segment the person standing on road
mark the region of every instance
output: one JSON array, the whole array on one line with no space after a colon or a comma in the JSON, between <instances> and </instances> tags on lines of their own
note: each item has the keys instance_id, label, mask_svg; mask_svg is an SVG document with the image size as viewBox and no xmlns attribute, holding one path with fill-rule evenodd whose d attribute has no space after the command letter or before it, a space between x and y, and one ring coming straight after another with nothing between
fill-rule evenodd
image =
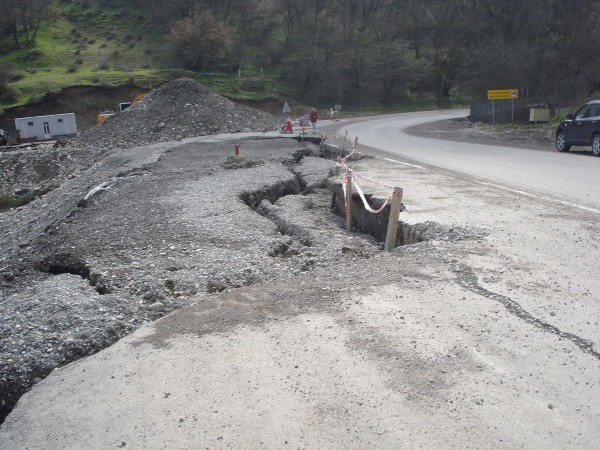
<instances>
[{"instance_id":1,"label":"person standing on road","mask_svg":"<svg viewBox=\"0 0 600 450\"><path fill-rule=\"evenodd\" d=\"M312 134L316 134L317 130L317 126L318 114L315 108L312 108L311 112L309 116L309 119L312 125Z\"/></svg>"}]
</instances>

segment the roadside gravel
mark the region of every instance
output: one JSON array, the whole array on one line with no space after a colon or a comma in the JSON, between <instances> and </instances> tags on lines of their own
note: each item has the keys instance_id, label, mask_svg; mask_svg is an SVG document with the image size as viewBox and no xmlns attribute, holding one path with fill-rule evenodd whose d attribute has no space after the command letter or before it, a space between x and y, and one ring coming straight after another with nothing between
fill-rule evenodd
<instances>
[{"instance_id":1,"label":"roadside gravel","mask_svg":"<svg viewBox=\"0 0 600 450\"><path fill-rule=\"evenodd\" d=\"M417 136L454 141L523 148L542 150L555 151L554 142L554 130L545 125L530 125L516 124L512 126L493 126L489 124L473 123L467 118L433 122L408 128L404 132Z\"/></svg>"}]
</instances>

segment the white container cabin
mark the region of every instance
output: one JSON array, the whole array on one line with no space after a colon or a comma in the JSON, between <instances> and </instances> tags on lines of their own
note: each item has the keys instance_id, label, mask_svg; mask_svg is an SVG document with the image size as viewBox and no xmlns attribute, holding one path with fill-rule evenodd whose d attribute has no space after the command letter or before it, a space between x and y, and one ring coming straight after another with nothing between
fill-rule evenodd
<instances>
[{"instance_id":1,"label":"white container cabin","mask_svg":"<svg viewBox=\"0 0 600 450\"><path fill-rule=\"evenodd\" d=\"M37 140L39 141L50 140L62 137L74 136L77 132L76 118L74 113L60 114L20 118L15 119L15 127L22 140Z\"/></svg>"}]
</instances>

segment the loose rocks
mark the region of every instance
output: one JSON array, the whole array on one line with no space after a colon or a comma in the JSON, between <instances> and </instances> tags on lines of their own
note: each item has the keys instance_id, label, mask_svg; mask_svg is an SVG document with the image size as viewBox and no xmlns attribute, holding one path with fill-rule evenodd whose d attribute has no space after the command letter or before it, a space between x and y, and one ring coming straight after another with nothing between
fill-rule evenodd
<instances>
[{"instance_id":1,"label":"loose rocks","mask_svg":"<svg viewBox=\"0 0 600 450\"><path fill-rule=\"evenodd\" d=\"M104 122L85 132L72 143L73 146L111 147L128 148L156 142L175 140L191 137L223 133L267 131L276 130L279 123L274 116L233 102L213 92L204 86L189 78L183 78L166 84L147 95L144 99L122 112L110 117Z\"/></svg>"}]
</instances>

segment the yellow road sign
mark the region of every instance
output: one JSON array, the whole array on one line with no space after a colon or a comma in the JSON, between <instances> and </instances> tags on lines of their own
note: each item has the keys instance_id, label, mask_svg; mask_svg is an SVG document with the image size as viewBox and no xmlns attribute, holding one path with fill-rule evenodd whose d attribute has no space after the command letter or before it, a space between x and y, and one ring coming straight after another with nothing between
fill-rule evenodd
<instances>
[{"instance_id":1,"label":"yellow road sign","mask_svg":"<svg viewBox=\"0 0 600 450\"><path fill-rule=\"evenodd\" d=\"M488 100L494 100L515 99L519 98L519 89L505 89L503 90L487 90Z\"/></svg>"}]
</instances>

